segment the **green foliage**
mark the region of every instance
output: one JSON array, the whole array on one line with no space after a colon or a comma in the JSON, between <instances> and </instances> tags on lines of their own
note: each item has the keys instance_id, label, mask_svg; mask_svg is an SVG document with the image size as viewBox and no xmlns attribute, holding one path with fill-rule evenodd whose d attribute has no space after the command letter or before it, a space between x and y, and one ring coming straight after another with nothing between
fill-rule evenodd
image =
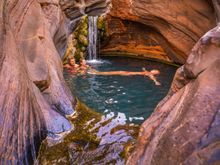
<instances>
[{"instance_id":1,"label":"green foliage","mask_svg":"<svg viewBox=\"0 0 220 165\"><path fill-rule=\"evenodd\" d=\"M104 30L105 28L105 20L104 16L99 16L97 22L97 26L98 30Z\"/></svg>"},{"instance_id":2,"label":"green foliage","mask_svg":"<svg viewBox=\"0 0 220 165\"><path fill-rule=\"evenodd\" d=\"M85 36L81 34L80 34L78 38L78 42L82 44L81 48L82 46L86 46L87 48L88 44L88 41L87 36Z\"/></svg>"},{"instance_id":3,"label":"green foliage","mask_svg":"<svg viewBox=\"0 0 220 165\"><path fill-rule=\"evenodd\" d=\"M101 38L101 40L105 40L108 36L108 35L106 28L107 30L106 26L107 27L106 23L107 25L106 18L105 16L99 16L97 23L97 27L99 31L99 34Z\"/></svg>"},{"instance_id":4,"label":"green foliage","mask_svg":"<svg viewBox=\"0 0 220 165\"><path fill-rule=\"evenodd\" d=\"M106 120L105 122L101 122L102 120L102 115L94 110L89 108L84 104L77 100L77 104L75 110L74 116L69 116L68 118L71 122L74 128L71 132L64 137L62 141L52 146L48 144L46 140L42 143L40 149L38 159L38 163L46 165L57 164L62 164L60 165L69 164L73 164L72 160L79 160L86 155L89 157L91 155L90 159L94 161L105 160L106 158L106 152L111 151L113 155L116 152L121 152L119 151L114 151L118 148L112 144L105 144L105 147L100 147L101 138L99 136L100 129L105 132L102 128L109 129L108 125L113 119ZM125 143L120 155L124 160L129 155L132 150L135 143L136 143L135 139L138 137L139 126L131 126L128 124L124 125L119 125L111 130L111 134L117 133L118 131L123 130L128 133L131 137L135 138ZM79 164L79 161L74 163ZM106 159L111 159L110 157Z\"/></svg>"},{"instance_id":5,"label":"green foliage","mask_svg":"<svg viewBox=\"0 0 220 165\"><path fill-rule=\"evenodd\" d=\"M89 17L86 16L82 17L80 22L77 28L74 33L76 44L75 43L76 50L74 55L75 59L77 62L80 61L80 58L85 58L86 49L88 45L88 18Z\"/></svg>"},{"instance_id":6,"label":"green foliage","mask_svg":"<svg viewBox=\"0 0 220 165\"><path fill-rule=\"evenodd\" d=\"M86 54L86 51L89 43L88 38L88 16L83 16L85 17L82 17L78 26L74 32L73 33L73 38L71 39L72 43L68 43L68 46L66 52L64 56L63 62L64 64L68 63L68 59L72 57L74 57L77 63L80 59L81 58L85 58ZM105 16L99 16L97 23L97 27L99 31L99 34L101 38L101 40L105 40L106 37L107 39L106 24L106 20ZM75 46L75 53L73 50Z\"/></svg>"},{"instance_id":7,"label":"green foliage","mask_svg":"<svg viewBox=\"0 0 220 165\"><path fill-rule=\"evenodd\" d=\"M74 57L77 63L80 59L81 58L85 58L86 49L88 45L88 18L89 17L85 16L83 17L82 17L78 26L74 32L73 32L72 36L73 36L68 43L66 52L65 53L63 60L63 64L67 64L68 63L68 59Z\"/></svg>"}]
</instances>

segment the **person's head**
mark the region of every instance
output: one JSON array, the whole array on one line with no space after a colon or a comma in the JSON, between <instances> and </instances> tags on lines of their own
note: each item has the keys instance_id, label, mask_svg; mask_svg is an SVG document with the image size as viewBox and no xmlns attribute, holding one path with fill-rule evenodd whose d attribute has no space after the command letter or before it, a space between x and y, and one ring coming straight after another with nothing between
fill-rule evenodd
<instances>
[{"instance_id":1,"label":"person's head","mask_svg":"<svg viewBox=\"0 0 220 165\"><path fill-rule=\"evenodd\" d=\"M160 71L155 69L150 71L153 75L161 74L160 73Z\"/></svg>"},{"instance_id":2,"label":"person's head","mask_svg":"<svg viewBox=\"0 0 220 165\"><path fill-rule=\"evenodd\" d=\"M69 60L69 64L72 66L76 65L75 64L75 59L74 58L70 58Z\"/></svg>"},{"instance_id":3,"label":"person's head","mask_svg":"<svg viewBox=\"0 0 220 165\"><path fill-rule=\"evenodd\" d=\"M81 58L80 61L80 65L86 65L86 60Z\"/></svg>"}]
</instances>

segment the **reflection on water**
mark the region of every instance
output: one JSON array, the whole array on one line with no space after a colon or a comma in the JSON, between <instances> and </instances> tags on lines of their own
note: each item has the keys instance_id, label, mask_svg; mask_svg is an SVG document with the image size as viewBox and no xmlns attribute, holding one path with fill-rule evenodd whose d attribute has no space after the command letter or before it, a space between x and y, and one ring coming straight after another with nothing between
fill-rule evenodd
<instances>
[{"instance_id":1,"label":"reflection on water","mask_svg":"<svg viewBox=\"0 0 220 165\"><path fill-rule=\"evenodd\" d=\"M130 153L134 144L135 144L139 128L138 125L131 124L127 124L125 116L123 113L118 113L116 118L113 112L103 115L89 109L81 103L78 103L75 114L70 118L74 127L73 131L65 137L63 141L59 143L52 146L50 140L44 142L41 147L40 154L38 160L38 164L50 165L53 164L81 164L85 165L92 164L102 165L109 164L125 164L125 160L126 156Z\"/></svg>"},{"instance_id":2,"label":"reflection on water","mask_svg":"<svg viewBox=\"0 0 220 165\"><path fill-rule=\"evenodd\" d=\"M127 58L106 58L100 63L95 63L91 64L92 67L100 71L112 71L116 70L135 71L142 71L142 67L144 67L148 70L156 69L160 70L161 74L157 76L158 80L163 84L160 86L155 86L154 82L147 77L141 76L104 76L88 75L73 77L65 74L66 79L70 86L73 93L83 102L88 106L92 108L101 113L107 114L113 112L116 116L123 113L126 119L126 122L136 123L140 124L150 115L155 108L159 101L166 95L168 91L173 77L175 72L176 68L168 65L159 63L142 60Z\"/></svg>"},{"instance_id":3,"label":"reflection on water","mask_svg":"<svg viewBox=\"0 0 220 165\"><path fill-rule=\"evenodd\" d=\"M158 63L132 59L109 58L107 62L93 64L93 67L98 70L106 71L111 70L124 70L141 71L142 66L148 70L155 69L159 69L162 73L158 76L158 80L162 83L162 86L155 86L153 82L147 78L140 76L132 76L128 77L118 76L103 76L87 75L75 77L71 77L70 75L65 75L66 79L70 86L73 93L76 96L88 106L86 106L80 102L78 102L75 113L70 118L74 128L70 133L65 136L61 142L57 143L50 139L44 141L43 145L41 147L38 159L38 164L49 165L54 164L71 165L75 164L86 165L99 165L114 164L121 165L125 164L126 158L131 151L136 142L140 123L150 115L158 102L166 95L176 68ZM87 107L89 107L96 110L92 110Z\"/></svg>"}]
</instances>

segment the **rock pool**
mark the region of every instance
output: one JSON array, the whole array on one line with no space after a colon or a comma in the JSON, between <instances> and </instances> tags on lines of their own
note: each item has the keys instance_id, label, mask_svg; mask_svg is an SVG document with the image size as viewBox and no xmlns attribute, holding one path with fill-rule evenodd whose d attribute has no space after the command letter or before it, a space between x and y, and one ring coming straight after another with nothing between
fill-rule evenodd
<instances>
[{"instance_id":1,"label":"rock pool","mask_svg":"<svg viewBox=\"0 0 220 165\"><path fill-rule=\"evenodd\" d=\"M167 93L176 69L177 68L156 62L155 62L126 58L104 58L101 63L95 64L91 64L94 69L101 71L126 70L127 71L140 71L144 66L147 70L156 69L161 70L161 74L157 76L158 80L163 84L160 86L155 86L153 81L147 77L141 76L103 76L93 75L73 76L66 73L65 77L73 93L80 101L78 101L74 115L69 118L73 126L73 130L69 133L61 140L52 140L48 137L41 146L38 159L38 164L50 165L51 164L83 164L81 165L96 164L100 165L113 164L121 165L125 164L126 159L132 151L137 139L140 124L150 115L157 104Z\"/></svg>"},{"instance_id":2,"label":"rock pool","mask_svg":"<svg viewBox=\"0 0 220 165\"><path fill-rule=\"evenodd\" d=\"M114 71L118 70L133 71L142 71L142 66L148 70L157 69L161 72L157 77L160 82L161 82L162 86L155 86L154 82L147 77L141 76L110 76L90 75L73 77L65 75L66 79L68 82L73 93L79 100L83 102L89 107L103 114L108 114L112 116L119 117L126 122L132 123L136 123L140 124L150 115L160 100L166 95L168 91L174 75L177 68L172 66L156 62L149 61L137 59L127 58L114 57L110 57L103 59L103 63L91 64L94 69L101 71Z\"/></svg>"}]
</instances>

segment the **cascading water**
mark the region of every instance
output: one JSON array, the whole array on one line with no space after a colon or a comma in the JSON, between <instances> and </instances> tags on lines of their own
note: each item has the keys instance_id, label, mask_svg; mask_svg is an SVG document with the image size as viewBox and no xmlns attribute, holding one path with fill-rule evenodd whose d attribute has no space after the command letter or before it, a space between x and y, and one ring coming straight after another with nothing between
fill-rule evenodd
<instances>
[{"instance_id":1,"label":"cascading water","mask_svg":"<svg viewBox=\"0 0 220 165\"><path fill-rule=\"evenodd\" d=\"M96 60L97 58L97 35L98 31L97 28L97 24L98 16L90 16L88 17L89 31L89 43L88 48L89 60Z\"/></svg>"}]
</instances>

